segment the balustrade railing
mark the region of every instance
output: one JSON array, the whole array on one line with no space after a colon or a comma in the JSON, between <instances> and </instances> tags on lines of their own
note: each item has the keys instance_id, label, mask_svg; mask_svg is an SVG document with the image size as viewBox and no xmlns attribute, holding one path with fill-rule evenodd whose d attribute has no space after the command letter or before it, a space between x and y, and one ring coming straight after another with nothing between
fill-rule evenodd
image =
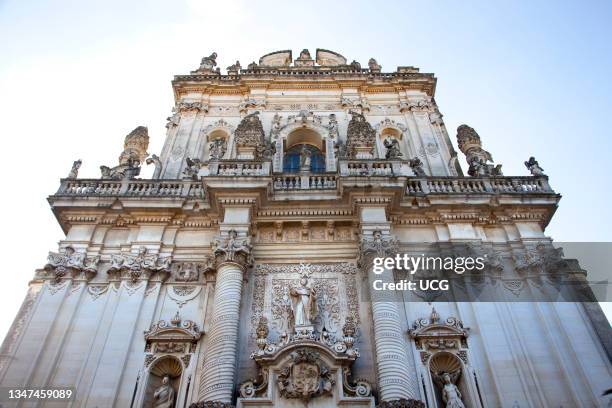
<instances>
[{"instance_id":1,"label":"balustrade railing","mask_svg":"<svg viewBox=\"0 0 612 408\"><path fill-rule=\"evenodd\" d=\"M334 175L282 175L274 177L273 182L273 186L275 190L323 190L336 189L337 183L337 177Z\"/></svg>"},{"instance_id":2,"label":"balustrade railing","mask_svg":"<svg viewBox=\"0 0 612 408\"><path fill-rule=\"evenodd\" d=\"M379 161L371 160L360 160L358 161L353 161L341 162L341 175L354 176L387 176L400 175L399 168L399 162L392 162L384 160Z\"/></svg>"},{"instance_id":3,"label":"balustrade railing","mask_svg":"<svg viewBox=\"0 0 612 408\"><path fill-rule=\"evenodd\" d=\"M61 196L133 196L137 197L152 196L189 197L200 198L204 198L204 190L201 182L188 180L170 180L166 181L158 180L124 180L120 181L110 180L80 179L63 179L56 195Z\"/></svg>"},{"instance_id":4,"label":"balustrade railing","mask_svg":"<svg viewBox=\"0 0 612 408\"><path fill-rule=\"evenodd\" d=\"M205 194L204 186L200 181L192 180L111 180L89 179L63 179L55 196L101 196L166 197L186 197L203 198ZM541 193L554 193L546 177L426 177L422 178L408 177L406 191L407 195L444 194L518 194ZM303 190L336 190L340 176L327 174L285 174L272 177L272 183L274 190L280 191ZM242 166L242 176L248 176L252 168L245 173ZM387 169L387 167L370 167L369 169ZM255 168L254 171L261 171L261 168Z\"/></svg>"},{"instance_id":5,"label":"balustrade railing","mask_svg":"<svg viewBox=\"0 0 612 408\"><path fill-rule=\"evenodd\" d=\"M270 174L270 162L240 161L222 161L220 162L212 162L209 164L210 174L214 176L266 176Z\"/></svg>"},{"instance_id":6,"label":"balustrade railing","mask_svg":"<svg viewBox=\"0 0 612 408\"><path fill-rule=\"evenodd\" d=\"M545 177L493 177L489 178L457 177L429 177L425 178L409 178L406 193L410 195L421 194L486 193L554 193Z\"/></svg>"}]
</instances>

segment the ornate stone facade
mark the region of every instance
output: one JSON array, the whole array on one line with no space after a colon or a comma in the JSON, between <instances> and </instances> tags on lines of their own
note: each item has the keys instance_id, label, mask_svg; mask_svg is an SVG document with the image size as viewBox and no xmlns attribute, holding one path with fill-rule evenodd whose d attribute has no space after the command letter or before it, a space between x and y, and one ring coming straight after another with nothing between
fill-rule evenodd
<instances>
[{"instance_id":1,"label":"ornate stone facade","mask_svg":"<svg viewBox=\"0 0 612 408\"><path fill-rule=\"evenodd\" d=\"M236 61L222 74L216 52L204 57L196 71L173 78L175 105L168 120L163 150L149 157L147 128L138 127L126 137L118 166L103 166L101 179L79 179L79 160L48 201L66 236L31 281L27 297L0 351L0 386L75 387L74 407L145 407L159 405L181 407L496 407L594 407L607 403L601 393L610 386L612 367L608 360L610 332L597 305L572 302L518 302L528 293L546 293L564 278L583 282L585 271L554 248L544 232L560 200L535 158L528 159L524 176L504 177L474 129L463 125L458 130L458 149L466 155L469 177L464 177L435 99L436 77L408 66L386 73L374 57L363 66L333 51L319 49L313 54L304 49L295 60L290 50L269 53L244 68ZM464 302L445 298L426 289L381 296L373 287L375 278L388 283L402 274L388 266L374 272L374 259L403 253L463 256L487 255L483 272L463 274L452 282L458 293L491 291L506 301ZM137 178L144 161L155 166L152 179Z\"/></svg>"}]
</instances>

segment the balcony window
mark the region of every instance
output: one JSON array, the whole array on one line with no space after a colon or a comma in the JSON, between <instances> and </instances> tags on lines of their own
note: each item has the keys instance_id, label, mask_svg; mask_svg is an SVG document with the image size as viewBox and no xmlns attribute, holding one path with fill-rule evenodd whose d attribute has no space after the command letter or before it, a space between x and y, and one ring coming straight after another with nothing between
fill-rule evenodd
<instances>
[{"instance_id":1,"label":"balcony window","mask_svg":"<svg viewBox=\"0 0 612 408\"><path fill-rule=\"evenodd\" d=\"M283 165L283 171L286 173L297 173L301 170L303 151L305 148L310 154L310 164L309 169L311 173L325 173L325 157L321 151L317 147L307 144L298 144L291 147L284 156Z\"/></svg>"}]
</instances>

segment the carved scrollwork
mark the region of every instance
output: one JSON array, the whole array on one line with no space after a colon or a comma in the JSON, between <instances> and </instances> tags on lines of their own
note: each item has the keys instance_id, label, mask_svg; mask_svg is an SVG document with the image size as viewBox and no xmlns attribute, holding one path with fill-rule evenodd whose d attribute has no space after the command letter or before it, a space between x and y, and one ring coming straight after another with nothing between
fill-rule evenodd
<instances>
[{"instance_id":1,"label":"carved scrollwork","mask_svg":"<svg viewBox=\"0 0 612 408\"><path fill-rule=\"evenodd\" d=\"M107 273L111 276L120 279L127 279L133 282L140 280L147 280L156 274L162 281L167 279L170 274L170 269L171 257L160 258L158 254L149 254L147 248L143 246L144 247L140 247L137 254L125 254L113 256L111 260L112 264Z\"/></svg>"},{"instance_id":2,"label":"carved scrollwork","mask_svg":"<svg viewBox=\"0 0 612 408\"><path fill-rule=\"evenodd\" d=\"M79 277L88 280L97 274L97 265L100 259L100 256L91 257L87 257L85 253L76 252L73 247L68 246L61 253L49 252L47 263L44 268L47 275L58 281L65 277L70 277L75 278Z\"/></svg>"},{"instance_id":3,"label":"carved scrollwork","mask_svg":"<svg viewBox=\"0 0 612 408\"><path fill-rule=\"evenodd\" d=\"M371 385L367 381L363 379L351 380L352 371L350 367L343 367L343 383L345 395L349 396L358 397L367 397L371 395Z\"/></svg>"}]
</instances>

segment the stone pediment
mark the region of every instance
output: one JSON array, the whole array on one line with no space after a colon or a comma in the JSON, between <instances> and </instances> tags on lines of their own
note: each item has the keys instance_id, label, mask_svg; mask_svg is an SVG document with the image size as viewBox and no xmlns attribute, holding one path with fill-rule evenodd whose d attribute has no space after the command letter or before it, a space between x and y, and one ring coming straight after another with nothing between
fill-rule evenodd
<instances>
[{"instance_id":1,"label":"stone pediment","mask_svg":"<svg viewBox=\"0 0 612 408\"><path fill-rule=\"evenodd\" d=\"M196 323L190 320L181 320L178 314L170 321L161 320L153 324L150 329L144 332L144 336L147 343L158 342L188 342L195 343L200 339L201 334Z\"/></svg>"}]
</instances>

